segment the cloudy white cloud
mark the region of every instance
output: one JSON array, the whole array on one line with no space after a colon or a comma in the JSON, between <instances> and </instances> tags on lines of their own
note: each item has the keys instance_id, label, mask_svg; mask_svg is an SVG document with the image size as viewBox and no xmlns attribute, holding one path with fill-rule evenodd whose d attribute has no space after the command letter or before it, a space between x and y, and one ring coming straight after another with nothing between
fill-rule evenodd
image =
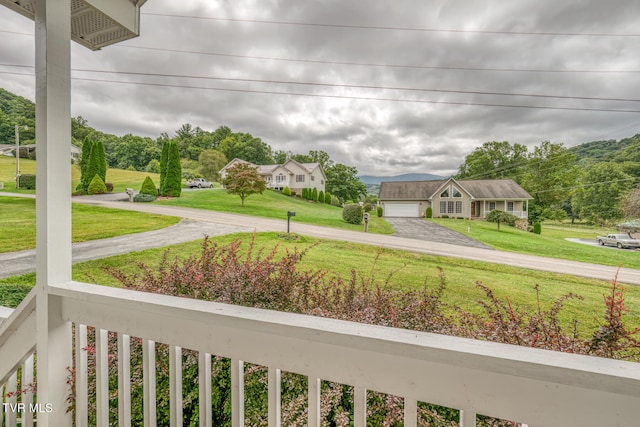
<instances>
[{"instance_id":1,"label":"cloudy white cloud","mask_svg":"<svg viewBox=\"0 0 640 427\"><path fill-rule=\"evenodd\" d=\"M287 84L274 81L460 91L598 98L640 99L638 80L640 68L640 32L636 25L640 2L632 0L501 1L339 0L181 0L149 0L143 8L140 37L95 53L76 45L72 49L72 68L110 71L267 80L272 83L73 72L72 115L82 115L94 128L122 135L132 133L155 137L164 132L171 134L185 122L211 131L222 125L258 136L275 149L304 153L310 150L326 150L336 161L356 166L362 174L390 175L408 172L452 174L468 153L487 140L506 140L531 146L548 139L570 146L596 139L618 139L638 133L640 114L451 104L496 104L580 108L640 110L640 102L608 101ZM34 100L34 78L9 73L32 71L7 65L33 65L33 36L33 23L5 8L0 8L0 65L0 86ZM187 18L178 16L287 22L282 24ZM166 84L182 87L117 84L106 80ZM379 98L413 100L422 102L403 102L353 98ZM312 96L266 94L247 91L307 94ZM358 28L352 26L401 28L405 30ZM298 25L292 23L331 24L336 26ZM421 31L408 29L452 30L456 31Z\"/></svg>"}]
</instances>

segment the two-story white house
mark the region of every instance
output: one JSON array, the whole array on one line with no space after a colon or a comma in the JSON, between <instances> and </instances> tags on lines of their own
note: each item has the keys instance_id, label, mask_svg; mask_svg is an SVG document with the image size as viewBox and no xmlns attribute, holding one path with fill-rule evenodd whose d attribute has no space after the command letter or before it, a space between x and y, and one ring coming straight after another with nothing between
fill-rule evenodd
<instances>
[{"instance_id":1,"label":"two-story white house","mask_svg":"<svg viewBox=\"0 0 640 427\"><path fill-rule=\"evenodd\" d=\"M316 188L318 192L325 191L326 176L320 163L301 163L291 159L287 160L284 164L258 165L236 158L223 167L220 171L221 178L224 179L228 169L239 163L245 163L253 166L264 179L268 188L281 191L284 187L288 187L293 192L300 194L303 188L311 189Z\"/></svg>"}]
</instances>

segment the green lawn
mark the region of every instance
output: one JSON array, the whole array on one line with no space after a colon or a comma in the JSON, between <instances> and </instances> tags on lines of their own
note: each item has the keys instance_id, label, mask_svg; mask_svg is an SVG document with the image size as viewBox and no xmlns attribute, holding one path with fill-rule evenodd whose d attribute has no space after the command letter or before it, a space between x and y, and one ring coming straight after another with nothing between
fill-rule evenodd
<instances>
[{"instance_id":1,"label":"green lawn","mask_svg":"<svg viewBox=\"0 0 640 427\"><path fill-rule=\"evenodd\" d=\"M479 281L492 288L497 297L506 298L515 306L536 310L536 297L534 286L539 284L542 307L548 308L552 301L571 292L582 296L584 300L571 300L567 302L561 316L564 325L569 327L574 319L578 320L580 333L585 334L593 331L604 312L603 295L609 288L609 282L471 261L425 255L334 241L320 241L318 245L312 248L303 260L301 266L305 269L324 269L348 279L353 269L365 277L374 274L379 283L384 283L390 276L389 285L402 289L416 289L425 286L436 286L439 280L438 266L443 268L447 284L445 300L449 303L477 313L482 309L477 302L483 295L475 283ZM73 268L73 280L117 286L118 282L101 270L106 266L116 267L131 272L136 270L136 261L156 265L165 249L150 249L144 251L76 264ZM281 251L307 248L319 241L303 236L299 242L284 241L274 233L260 233L255 236L258 247L270 249L277 244ZM640 326L640 287L625 287L626 305L630 312L627 319L630 325ZM170 259L177 256L182 258L198 252L201 241L171 246ZM0 280L0 295L8 283L19 284L28 288L35 280L34 274ZM246 243L251 239L250 233L212 238L216 242L225 243L239 237Z\"/></svg>"},{"instance_id":2,"label":"green lawn","mask_svg":"<svg viewBox=\"0 0 640 427\"><path fill-rule=\"evenodd\" d=\"M200 190L183 192L179 198L157 201L158 204L195 208L279 219L287 219L287 211L296 211L295 222L359 231L363 231L363 225L355 225L345 222L342 218L342 208L332 206L322 203L315 203L294 197L286 196L277 191L267 190L262 194L255 194L245 198L245 207L241 206L241 200L239 196L229 194L223 190ZM389 224L381 218L376 217L376 212L372 212L369 228L369 233L392 234L393 230Z\"/></svg>"},{"instance_id":3,"label":"green lawn","mask_svg":"<svg viewBox=\"0 0 640 427\"><path fill-rule=\"evenodd\" d=\"M97 207L77 204L72 204L72 237L74 242L78 242L111 237L163 228L179 222L179 218L173 217ZM35 200L22 198L2 196L0 200L0 252L9 252L35 248Z\"/></svg>"},{"instance_id":4,"label":"green lawn","mask_svg":"<svg viewBox=\"0 0 640 427\"><path fill-rule=\"evenodd\" d=\"M496 249L513 252L614 266L638 269L640 268L640 252L636 251L605 248L597 246L593 246L567 241L566 238L589 239L595 239L596 235L614 231L612 230L593 228L581 225L576 226L542 223L542 234L538 235L511 227L502 224L498 233L496 224L477 220L473 221L441 218L428 220L469 236Z\"/></svg>"},{"instance_id":5,"label":"green lawn","mask_svg":"<svg viewBox=\"0 0 640 427\"><path fill-rule=\"evenodd\" d=\"M132 188L136 191L140 189L142 183L146 176L150 176L156 185L159 186L159 174L116 169L107 169L106 181L114 184L114 192L123 192L128 188ZM11 157L0 156L0 182L4 182L5 191L15 191L15 159ZM20 166L21 174L36 174L36 161L25 159L20 159ZM71 191L75 191L75 189L80 180L80 171L77 165L72 165L72 187ZM18 190L22 193L35 193L31 190Z\"/></svg>"}]
</instances>

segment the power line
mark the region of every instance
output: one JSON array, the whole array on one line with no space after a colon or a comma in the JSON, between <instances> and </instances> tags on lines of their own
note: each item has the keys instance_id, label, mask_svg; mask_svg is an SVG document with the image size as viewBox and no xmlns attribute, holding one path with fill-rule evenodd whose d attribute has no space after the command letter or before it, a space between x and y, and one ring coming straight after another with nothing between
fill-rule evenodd
<instances>
[{"instance_id":1,"label":"power line","mask_svg":"<svg viewBox=\"0 0 640 427\"><path fill-rule=\"evenodd\" d=\"M398 31L436 33L486 34L489 35L514 35L537 36L568 36L573 37L577 36L596 37L640 37L639 33L580 33L558 32L518 31L494 30L447 29L439 28L403 27L389 26L364 25L346 24L320 23L293 21L262 20L254 19L228 18L159 13L141 12L141 15L187 19L208 20L226 22L251 23L275 25L299 26L367 30Z\"/></svg>"},{"instance_id":2,"label":"power line","mask_svg":"<svg viewBox=\"0 0 640 427\"><path fill-rule=\"evenodd\" d=\"M568 69L538 69L516 68L480 67L460 66L438 66L422 65L400 64L380 63L337 61L320 60L293 58L266 56L259 56L214 52L192 51L186 50L127 45L115 45L114 48L127 48L188 54L246 59L251 59L316 64L358 66L392 68L418 69L433 70L481 71L486 72L514 72L537 73L575 73L636 74L640 73L640 70L590 70Z\"/></svg>"},{"instance_id":3,"label":"power line","mask_svg":"<svg viewBox=\"0 0 640 427\"><path fill-rule=\"evenodd\" d=\"M114 48L124 48L199 55L223 57L243 59L250 59L314 64L331 65L361 66L368 67L435 70L468 71L493 72L541 73L580 74L639 74L640 70L628 69L629 70L619 69L560 69L497 67L480 67L449 65L438 66L426 65L381 63L342 61L318 60L302 58L292 58L268 56L261 56L214 52L192 51L187 50L118 44L111 47ZM0 33L8 33L29 36L33 37L35 34L0 30Z\"/></svg>"},{"instance_id":4,"label":"power line","mask_svg":"<svg viewBox=\"0 0 640 427\"><path fill-rule=\"evenodd\" d=\"M329 87L363 89L388 90L393 90L419 92L428 92L462 94L484 95L497 96L508 96L576 100L604 101L623 102L640 102L640 99L575 96L550 95L542 94L495 92L471 91L444 89L403 87L397 86L359 85L351 84L326 83L318 82L306 82L282 80L239 78L212 76L204 76L173 74L124 71L116 71L72 68L72 71L109 74L128 75L151 77L163 77L226 81L278 84L283 84L307 86ZM0 66L11 67L32 68L34 66L5 64L0 63Z\"/></svg>"},{"instance_id":5,"label":"power line","mask_svg":"<svg viewBox=\"0 0 640 427\"><path fill-rule=\"evenodd\" d=\"M529 109L565 111L605 112L618 113L640 113L640 110L630 110L599 108L567 107L508 104L469 102L439 101L415 99L374 97L322 94L317 94L260 90L223 88L219 87L207 87L164 83L136 82L113 80L72 77L72 80L89 81L107 83L126 84L150 86L205 90L261 94L292 96L338 99L395 102L402 102L424 104L457 105L460 106L476 106ZM0 71L0 74L29 75L25 74Z\"/></svg>"},{"instance_id":6,"label":"power line","mask_svg":"<svg viewBox=\"0 0 640 427\"><path fill-rule=\"evenodd\" d=\"M468 106L478 106L531 109L570 111L604 112L623 113L640 113L640 110L626 110L595 108L563 107L545 106L538 106L507 104L478 103L468 102L437 101L410 99L373 97L321 94L316 94L273 91L211 87L204 87L184 85L143 82L132 82L111 80L80 78L74 77L73 80L93 81L97 82L140 85L192 89L220 91L278 95L340 99L379 101L417 103Z\"/></svg>"}]
</instances>

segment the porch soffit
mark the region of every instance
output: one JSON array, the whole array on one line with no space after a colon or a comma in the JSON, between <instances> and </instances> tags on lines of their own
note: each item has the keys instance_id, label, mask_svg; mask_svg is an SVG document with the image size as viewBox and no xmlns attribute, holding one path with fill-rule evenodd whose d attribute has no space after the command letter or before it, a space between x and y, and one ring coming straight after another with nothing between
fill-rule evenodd
<instances>
[{"instance_id":1,"label":"porch soffit","mask_svg":"<svg viewBox=\"0 0 640 427\"><path fill-rule=\"evenodd\" d=\"M71 0L71 39L76 42L92 50L97 50L103 47L139 36L139 9L147 0ZM0 0L0 4L9 8L32 20L35 20L35 0Z\"/></svg>"}]
</instances>

